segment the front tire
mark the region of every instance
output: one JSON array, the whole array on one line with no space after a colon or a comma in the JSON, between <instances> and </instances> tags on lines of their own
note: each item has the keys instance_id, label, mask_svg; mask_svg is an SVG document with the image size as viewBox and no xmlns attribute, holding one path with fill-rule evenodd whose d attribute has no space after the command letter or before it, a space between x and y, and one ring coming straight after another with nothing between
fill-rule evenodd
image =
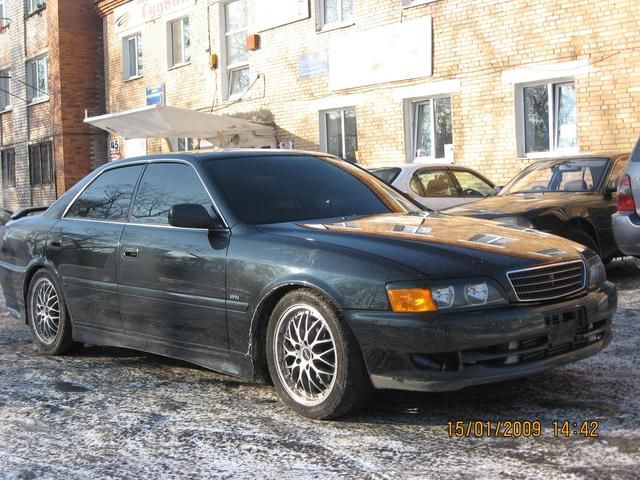
<instances>
[{"instance_id":1,"label":"front tire","mask_svg":"<svg viewBox=\"0 0 640 480\"><path fill-rule=\"evenodd\" d=\"M288 293L281 299L272 312L267 331L267 360L272 380L281 399L298 414L313 419L329 419L339 417L355 410L372 389L357 342L336 308L323 296L309 289L302 289Z\"/></svg>"},{"instance_id":2,"label":"front tire","mask_svg":"<svg viewBox=\"0 0 640 480\"><path fill-rule=\"evenodd\" d=\"M35 274L30 283L27 300L28 318L31 335L34 343L40 352L50 355L60 355L71 352L79 345L73 342L71 327L61 289L55 277L46 270L40 270Z\"/></svg>"}]
</instances>

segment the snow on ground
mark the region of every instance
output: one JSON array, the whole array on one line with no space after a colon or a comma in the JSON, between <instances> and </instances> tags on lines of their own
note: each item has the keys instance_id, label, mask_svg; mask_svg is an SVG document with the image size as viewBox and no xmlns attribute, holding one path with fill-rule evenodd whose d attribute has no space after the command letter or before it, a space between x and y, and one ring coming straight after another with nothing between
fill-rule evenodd
<instances>
[{"instance_id":1,"label":"snow on ground","mask_svg":"<svg viewBox=\"0 0 640 480\"><path fill-rule=\"evenodd\" d=\"M91 346L71 357L46 357L35 353L26 327L4 313L0 318L0 478L12 479L185 478L271 478L281 480L303 478L532 478L638 478L640 461L640 272L630 262L615 262L609 269L609 278L619 284L620 304L615 324L615 339L606 351L581 362L533 377L504 383L475 387L454 393L420 394L400 392L378 393L363 412L338 422L316 422L297 417L279 402L272 387L251 385L180 362L126 350ZM487 420L539 420L545 428L541 438L501 438L459 439L447 437L447 421L468 418ZM553 438L553 420L577 422L594 419L600 421L599 438Z\"/></svg>"}]
</instances>

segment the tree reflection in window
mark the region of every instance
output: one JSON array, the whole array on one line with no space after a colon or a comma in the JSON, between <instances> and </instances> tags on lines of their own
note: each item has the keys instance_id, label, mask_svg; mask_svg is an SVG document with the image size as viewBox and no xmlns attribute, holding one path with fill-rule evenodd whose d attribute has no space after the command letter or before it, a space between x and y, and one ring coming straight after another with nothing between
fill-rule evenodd
<instances>
[{"instance_id":1,"label":"tree reflection in window","mask_svg":"<svg viewBox=\"0 0 640 480\"><path fill-rule=\"evenodd\" d=\"M160 163L149 165L144 174L134 202L131 221L135 223L168 225L168 213L175 204L194 203L203 205L212 214L211 201L201 182L191 166L180 164Z\"/></svg>"},{"instance_id":2,"label":"tree reflection in window","mask_svg":"<svg viewBox=\"0 0 640 480\"><path fill-rule=\"evenodd\" d=\"M126 220L134 188L143 167L139 166L133 166L113 169L102 174L85 189L69 210L66 216L68 218L81 218L122 222Z\"/></svg>"}]
</instances>

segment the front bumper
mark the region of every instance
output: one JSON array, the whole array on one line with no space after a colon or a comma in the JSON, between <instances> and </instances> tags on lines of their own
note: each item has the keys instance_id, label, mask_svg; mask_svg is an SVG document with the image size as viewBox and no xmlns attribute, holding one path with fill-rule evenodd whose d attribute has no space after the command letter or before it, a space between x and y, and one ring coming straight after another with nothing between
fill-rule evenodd
<instances>
[{"instance_id":1,"label":"front bumper","mask_svg":"<svg viewBox=\"0 0 640 480\"><path fill-rule=\"evenodd\" d=\"M529 375L554 367L567 364L592 355L605 348L612 339L611 323L617 307L617 294L615 284L604 282L597 288L562 301L535 305L516 304L473 311L439 312L432 314L400 314L389 312L351 311L344 312L359 343L373 384L375 388L424 391L443 391L456 390L473 385L505 380Z\"/></svg>"},{"instance_id":2,"label":"front bumper","mask_svg":"<svg viewBox=\"0 0 640 480\"><path fill-rule=\"evenodd\" d=\"M640 257L640 218L636 212L631 213L616 213L612 215L612 226L614 235L618 249L627 255Z\"/></svg>"}]
</instances>

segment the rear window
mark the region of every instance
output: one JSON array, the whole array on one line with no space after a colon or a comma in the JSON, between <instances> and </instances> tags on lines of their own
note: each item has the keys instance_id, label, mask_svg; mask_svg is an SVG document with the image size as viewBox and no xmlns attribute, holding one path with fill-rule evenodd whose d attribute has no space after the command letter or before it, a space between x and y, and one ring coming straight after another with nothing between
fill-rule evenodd
<instances>
[{"instance_id":1,"label":"rear window","mask_svg":"<svg viewBox=\"0 0 640 480\"><path fill-rule=\"evenodd\" d=\"M370 170L373 175L374 175L386 183L390 184L397 178L401 171L401 168L380 168L376 169Z\"/></svg>"},{"instance_id":2,"label":"rear window","mask_svg":"<svg viewBox=\"0 0 640 480\"><path fill-rule=\"evenodd\" d=\"M640 162L640 139L639 139L636 144L632 152L630 159L631 162Z\"/></svg>"}]
</instances>

